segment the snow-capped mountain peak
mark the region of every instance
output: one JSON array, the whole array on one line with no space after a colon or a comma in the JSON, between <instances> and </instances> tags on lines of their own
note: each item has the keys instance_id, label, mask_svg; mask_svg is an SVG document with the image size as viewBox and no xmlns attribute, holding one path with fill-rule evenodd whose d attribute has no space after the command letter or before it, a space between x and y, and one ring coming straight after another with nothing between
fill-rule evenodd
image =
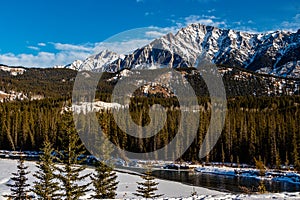
<instances>
[{"instance_id":1,"label":"snow-capped mountain peak","mask_svg":"<svg viewBox=\"0 0 300 200\"><path fill-rule=\"evenodd\" d=\"M154 63L159 63L169 67L177 68L182 67L192 67L198 57L202 56L214 63L240 67L263 73L273 74L281 76L285 76L300 77L299 67L300 61L300 31L294 33L286 31L276 31L268 33L259 33L261 34L243 32L227 29L222 29L211 26L207 26L199 24L192 24L184 28L180 29L175 35L171 33L157 39L140 49L138 49L131 54L122 59L117 62L113 62L107 69L116 69L120 70L126 68L128 69L140 67L142 63L149 67Z\"/></svg>"},{"instance_id":2,"label":"snow-capped mountain peak","mask_svg":"<svg viewBox=\"0 0 300 200\"><path fill-rule=\"evenodd\" d=\"M281 76L300 77L300 30L294 33L287 31L276 31L265 33L251 33L213 27L200 24L192 24L179 30L175 35L170 33L154 40L147 45L134 51L131 55L117 55L116 53L105 50L95 55L91 56L82 62L77 60L68 67L77 70L84 70L116 72L125 69L147 68L168 67L173 68L192 67L196 60L200 56L209 60L213 63L226 65L232 67L237 67L246 68L253 71Z\"/></svg>"},{"instance_id":3,"label":"snow-capped mountain peak","mask_svg":"<svg viewBox=\"0 0 300 200\"><path fill-rule=\"evenodd\" d=\"M75 70L80 71L85 71L83 70L90 71L107 71L106 66L114 61L119 58L123 58L125 56L123 55L119 55L116 53L108 50L104 50L99 53L91 56L82 61L83 60L76 60L70 64L62 66L58 65L53 67L56 68L66 68Z\"/></svg>"},{"instance_id":4,"label":"snow-capped mountain peak","mask_svg":"<svg viewBox=\"0 0 300 200\"><path fill-rule=\"evenodd\" d=\"M67 68L75 70L80 70L80 67L83 62L84 61L79 60L75 60L74 62L68 65L66 65L66 69Z\"/></svg>"},{"instance_id":5,"label":"snow-capped mountain peak","mask_svg":"<svg viewBox=\"0 0 300 200\"><path fill-rule=\"evenodd\" d=\"M95 71L111 71L105 67L107 67L107 66L116 60L120 57L117 53L108 50L104 50L99 53L95 55L89 57L85 60L83 62L80 68L80 70Z\"/></svg>"}]
</instances>

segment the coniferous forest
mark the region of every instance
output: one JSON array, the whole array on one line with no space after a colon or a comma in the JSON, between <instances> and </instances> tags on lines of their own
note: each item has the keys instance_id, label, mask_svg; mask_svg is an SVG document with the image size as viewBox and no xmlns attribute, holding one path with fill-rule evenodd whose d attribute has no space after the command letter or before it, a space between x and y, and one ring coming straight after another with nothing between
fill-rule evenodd
<instances>
[{"instance_id":1,"label":"coniferous forest","mask_svg":"<svg viewBox=\"0 0 300 200\"><path fill-rule=\"evenodd\" d=\"M298 120L300 116L300 97L296 96L272 97L251 97L237 97L228 100L228 110L222 134L212 152L203 161L233 162L254 164L254 158L261 159L267 166L274 167L284 164L288 164L299 165L300 140L300 127ZM44 140L49 139L55 149L59 149L62 147L61 138L65 137L61 129L61 123L63 119L61 113L63 106L67 105L67 99L50 99L21 102L9 102L0 104L0 116L1 120L0 129L0 149L13 150L39 150L42 146ZM159 103L168 107L168 115L166 124L156 137L151 139L155 140L158 148L165 146L174 136L177 132L180 115L179 111L169 105L175 105L169 101L177 102L172 98L168 99L164 98L135 98L132 102L130 107L133 120L139 124L147 124L148 117L146 108L140 105ZM108 110L98 114L99 122L109 136L110 140L122 148L135 152L142 152L153 150L153 142L147 141L142 142L138 139L131 138L118 128L114 120L112 115ZM182 157L183 160L192 161L199 161L198 156L199 148L206 133L210 118L210 101L205 98L201 100L200 121L197 136L190 147ZM188 123L191 127L198 125L190 121ZM109 128L104 128L106 122L109 124Z\"/></svg>"},{"instance_id":2,"label":"coniferous forest","mask_svg":"<svg viewBox=\"0 0 300 200\"><path fill-rule=\"evenodd\" d=\"M198 153L210 122L211 112L211 103L207 91L203 90L197 91L197 88L205 88L205 83L187 74L186 77L195 89L200 107L199 114L200 120L199 125L188 119L184 119L187 125L186 130L192 127L198 127L197 135L193 141L183 141L193 143L180 158L187 161L230 162L254 164L256 160L261 160L266 166L277 167L283 164L299 167L300 157L300 126L299 122L300 114L300 96L296 94L288 95L289 90L293 85L281 89L285 92L279 95L275 93L270 95L264 90L267 86L271 88L274 77L265 77L253 73L248 76L249 81L236 79L231 73L240 73L239 69L234 69L229 73L225 73L223 77L227 98L227 110L224 128L217 144L207 157L199 160ZM58 150L62 149L65 134L61 131L63 122L62 111L70 102L72 86L76 75L75 71L62 69L42 70L32 69L17 77L1 72L1 87L3 91L13 90L22 91L26 94L41 94L45 97L40 100L9 101L0 103L0 149L11 150L39 150L46 139L50 141L54 149ZM149 121L148 111L150 105L159 104L167 108L167 121L162 130L154 137L142 140L130 137L119 128L115 122L112 113L106 110L97 115L100 125L112 142L122 148L134 152L146 152L164 147L177 134L180 117L179 104L175 96L166 97L159 94L145 97L137 92L136 97L132 98L129 109L133 121L141 125L147 125ZM103 81L97 86L103 90L96 94L98 99L109 102L114 82ZM114 75L107 73L102 77L106 80L111 79ZM298 80L281 79L285 82ZM172 158L172 154L167 156Z\"/></svg>"}]
</instances>

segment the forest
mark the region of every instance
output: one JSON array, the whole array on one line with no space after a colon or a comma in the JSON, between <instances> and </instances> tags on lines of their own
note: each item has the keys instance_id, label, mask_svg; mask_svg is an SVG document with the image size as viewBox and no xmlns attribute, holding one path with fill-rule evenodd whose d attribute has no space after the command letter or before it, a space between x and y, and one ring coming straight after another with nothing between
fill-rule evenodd
<instances>
[{"instance_id":1,"label":"forest","mask_svg":"<svg viewBox=\"0 0 300 200\"><path fill-rule=\"evenodd\" d=\"M197 126L197 134L193 141L178 141L178 150L181 146L180 142L193 142L180 159L185 161L216 162L230 162L254 164L254 160L261 160L266 166L273 167L278 167L281 165L293 165L299 168L300 138L300 126L299 122L300 114L299 110L300 106L300 96L262 97L244 96L229 98L227 105L228 109L222 134L217 143L209 155L199 161L198 155L200 147L210 122L210 113L211 106L209 98L199 97L200 111L199 110L200 122L197 124L187 118L182 120L186 123L184 130ZM62 117L62 110L71 103L68 98L47 98L42 100L6 102L0 104L0 149L11 150L38 150L42 147L43 141L48 140L52 143L54 148L58 150L62 147L61 139L65 136L61 129L61 125L64 120ZM152 151L164 147L176 134L178 130L181 113L176 107L177 103L176 97L170 98L162 98L154 97L150 98L142 97L136 97L131 100L129 110L133 121L141 125L147 125L149 122L148 110L150 105L157 104L163 105L167 110L167 120L161 131L156 135L150 138L142 139L132 137L128 135L119 128L115 122L112 113L108 110L97 113L98 121L102 129L108 137L110 141L121 148L134 152L143 152ZM171 160L173 155L167 155Z\"/></svg>"},{"instance_id":2,"label":"forest","mask_svg":"<svg viewBox=\"0 0 300 200\"><path fill-rule=\"evenodd\" d=\"M149 107L154 104L161 104L167 110L167 120L163 127L157 135L144 139L136 138L127 134L118 127L110 110L105 110L97 113L98 123L110 141L122 149L134 152L148 152L163 148L173 139L178 131L181 122L185 124L183 131L187 133L192 129L196 129L198 134L190 141L177 141L175 151L166 151L168 159L176 159L177 152L184 144L191 143L190 147L184 153L179 160L202 162L230 162L254 164L255 160L261 160L266 166L275 167L282 165L289 165L300 166L300 126L299 122L300 114L299 110L300 104L299 87L300 79L288 79L258 74L243 69L235 68L229 70L228 66L219 66L219 70L224 71L223 80L227 97L227 111L224 125L221 136L209 155L202 159L198 157L199 150L210 124L211 114L212 105L206 85L199 75L191 69L179 70L185 77L193 88L198 98L199 110L199 123L194 121L188 116L181 116L179 101L175 95L166 96L159 93L145 95L141 90L137 90L131 100L129 108L120 109L119 112L129 111L133 121L137 124L144 126L149 124ZM69 69L33 69L27 69L23 75L13 76L6 72L0 72L0 90L7 92L11 90L22 92L27 96L39 94L45 97L41 100L7 101L0 103L0 149L7 150L39 150L45 140L49 140L56 150L61 150L64 136L61 125L64 121L62 114L66 107L70 106L73 85L77 72ZM115 74L104 73L99 82L95 99L110 102L112 90L120 77L120 72ZM78 112L78 118L84 121L79 122L86 128L91 128L81 115L85 115ZM85 72L92 76L92 72Z\"/></svg>"}]
</instances>

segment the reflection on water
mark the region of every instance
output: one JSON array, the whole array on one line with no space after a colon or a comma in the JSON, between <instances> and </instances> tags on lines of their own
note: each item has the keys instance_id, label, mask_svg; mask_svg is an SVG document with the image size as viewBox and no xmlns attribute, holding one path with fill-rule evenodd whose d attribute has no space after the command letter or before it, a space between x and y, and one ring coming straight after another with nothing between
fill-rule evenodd
<instances>
[{"instance_id":1,"label":"reflection on water","mask_svg":"<svg viewBox=\"0 0 300 200\"><path fill-rule=\"evenodd\" d=\"M251 178L239 177L218 175L208 174L195 172L183 171L159 170L153 171L153 175L158 178L175 181L180 182L191 185L203 187L216 190L234 193L239 193L244 192L241 190L241 186L246 187L250 191L256 191L259 184L259 180ZM285 182L264 181L267 191L272 192L282 192L286 191L289 192L293 192L300 191L300 185L293 184Z\"/></svg>"}]
</instances>

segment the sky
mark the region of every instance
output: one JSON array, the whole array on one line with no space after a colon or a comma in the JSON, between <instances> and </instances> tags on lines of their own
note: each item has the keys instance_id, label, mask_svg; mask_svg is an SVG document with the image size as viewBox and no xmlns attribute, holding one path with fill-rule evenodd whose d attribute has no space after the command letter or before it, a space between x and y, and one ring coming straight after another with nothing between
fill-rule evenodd
<instances>
[{"instance_id":1,"label":"sky","mask_svg":"<svg viewBox=\"0 0 300 200\"><path fill-rule=\"evenodd\" d=\"M281 30L297 31L300 27L300 0L253 0L249 1L233 0L108 0L32 0L0 0L0 63L12 66L39 67L51 67L55 65L65 65L77 59L83 59L104 49L108 46L115 46L118 53L126 53L149 42L154 39L170 32L176 33L177 30L192 23L199 23L229 29L259 33Z\"/></svg>"}]
</instances>

